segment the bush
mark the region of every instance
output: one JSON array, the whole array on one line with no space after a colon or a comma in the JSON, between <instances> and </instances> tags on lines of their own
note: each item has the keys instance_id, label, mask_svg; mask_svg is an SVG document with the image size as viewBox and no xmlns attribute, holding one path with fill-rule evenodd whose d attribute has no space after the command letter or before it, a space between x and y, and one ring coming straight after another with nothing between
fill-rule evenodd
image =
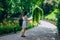
<instances>
[{"instance_id":1,"label":"bush","mask_svg":"<svg viewBox=\"0 0 60 40\"><path fill-rule=\"evenodd\" d=\"M60 36L60 12L57 16L58 19L57 24L58 32Z\"/></svg>"},{"instance_id":2,"label":"bush","mask_svg":"<svg viewBox=\"0 0 60 40\"><path fill-rule=\"evenodd\" d=\"M15 23L15 25L12 21L12 23L10 22L6 22L4 23L0 23L0 35L5 34L11 33L14 32L22 30L21 29L21 27L19 27L18 23Z\"/></svg>"},{"instance_id":3,"label":"bush","mask_svg":"<svg viewBox=\"0 0 60 40\"><path fill-rule=\"evenodd\" d=\"M6 22L4 23L0 23L0 35L6 34L14 32L15 34L17 31L21 31L22 27L18 25L20 24L11 22ZM28 29L32 28L33 24L29 23L27 24L28 28Z\"/></svg>"}]
</instances>

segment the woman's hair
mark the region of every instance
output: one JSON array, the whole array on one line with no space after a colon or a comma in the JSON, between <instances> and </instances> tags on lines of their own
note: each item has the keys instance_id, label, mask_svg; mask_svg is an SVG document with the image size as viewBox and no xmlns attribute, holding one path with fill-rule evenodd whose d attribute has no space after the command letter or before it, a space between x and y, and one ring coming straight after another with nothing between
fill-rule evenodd
<instances>
[{"instance_id":1,"label":"woman's hair","mask_svg":"<svg viewBox=\"0 0 60 40\"><path fill-rule=\"evenodd\" d=\"M24 11L23 16L27 15L28 12L26 11Z\"/></svg>"}]
</instances>

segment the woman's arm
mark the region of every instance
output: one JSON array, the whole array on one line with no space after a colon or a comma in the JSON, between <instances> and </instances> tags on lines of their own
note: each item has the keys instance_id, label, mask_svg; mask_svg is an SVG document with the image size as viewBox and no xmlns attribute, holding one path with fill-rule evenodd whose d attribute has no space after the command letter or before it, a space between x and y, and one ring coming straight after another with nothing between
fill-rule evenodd
<instances>
[{"instance_id":1,"label":"woman's arm","mask_svg":"<svg viewBox=\"0 0 60 40\"><path fill-rule=\"evenodd\" d=\"M33 17L31 16L32 17L28 18L28 20L32 20Z\"/></svg>"},{"instance_id":2,"label":"woman's arm","mask_svg":"<svg viewBox=\"0 0 60 40\"><path fill-rule=\"evenodd\" d=\"M31 21L33 19L31 18L27 18L29 17L25 16L26 21Z\"/></svg>"}]
</instances>

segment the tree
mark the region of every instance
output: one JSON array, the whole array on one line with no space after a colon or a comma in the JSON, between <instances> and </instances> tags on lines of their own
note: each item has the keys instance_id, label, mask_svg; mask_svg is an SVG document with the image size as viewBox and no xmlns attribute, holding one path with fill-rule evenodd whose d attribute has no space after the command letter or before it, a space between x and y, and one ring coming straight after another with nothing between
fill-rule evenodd
<instances>
[{"instance_id":1,"label":"tree","mask_svg":"<svg viewBox=\"0 0 60 40\"><path fill-rule=\"evenodd\" d=\"M51 0L46 0L42 2L41 5L40 5L44 12L44 15L47 15L54 11L55 5L55 1Z\"/></svg>"},{"instance_id":2,"label":"tree","mask_svg":"<svg viewBox=\"0 0 60 40\"><path fill-rule=\"evenodd\" d=\"M17 14L17 12L21 13L27 10L28 12L32 14L32 11L35 7L35 5L39 6L43 0L0 0L0 4L1 8L0 6L1 10L2 10L4 11L1 11L1 15L0 18L2 22L5 18L9 18L7 17L15 14Z\"/></svg>"}]
</instances>

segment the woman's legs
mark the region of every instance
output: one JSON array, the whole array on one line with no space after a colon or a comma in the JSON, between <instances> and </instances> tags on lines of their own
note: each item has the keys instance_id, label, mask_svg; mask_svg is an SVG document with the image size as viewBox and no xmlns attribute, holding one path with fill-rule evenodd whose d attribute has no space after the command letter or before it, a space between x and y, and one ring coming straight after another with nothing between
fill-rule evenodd
<instances>
[{"instance_id":1,"label":"woman's legs","mask_svg":"<svg viewBox=\"0 0 60 40\"><path fill-rule=\"evenodd\" d=\"M26 28L22 28L21 35L22 37L26 35L23 34L25 34Z\"/></svg>"}]
</instances>

